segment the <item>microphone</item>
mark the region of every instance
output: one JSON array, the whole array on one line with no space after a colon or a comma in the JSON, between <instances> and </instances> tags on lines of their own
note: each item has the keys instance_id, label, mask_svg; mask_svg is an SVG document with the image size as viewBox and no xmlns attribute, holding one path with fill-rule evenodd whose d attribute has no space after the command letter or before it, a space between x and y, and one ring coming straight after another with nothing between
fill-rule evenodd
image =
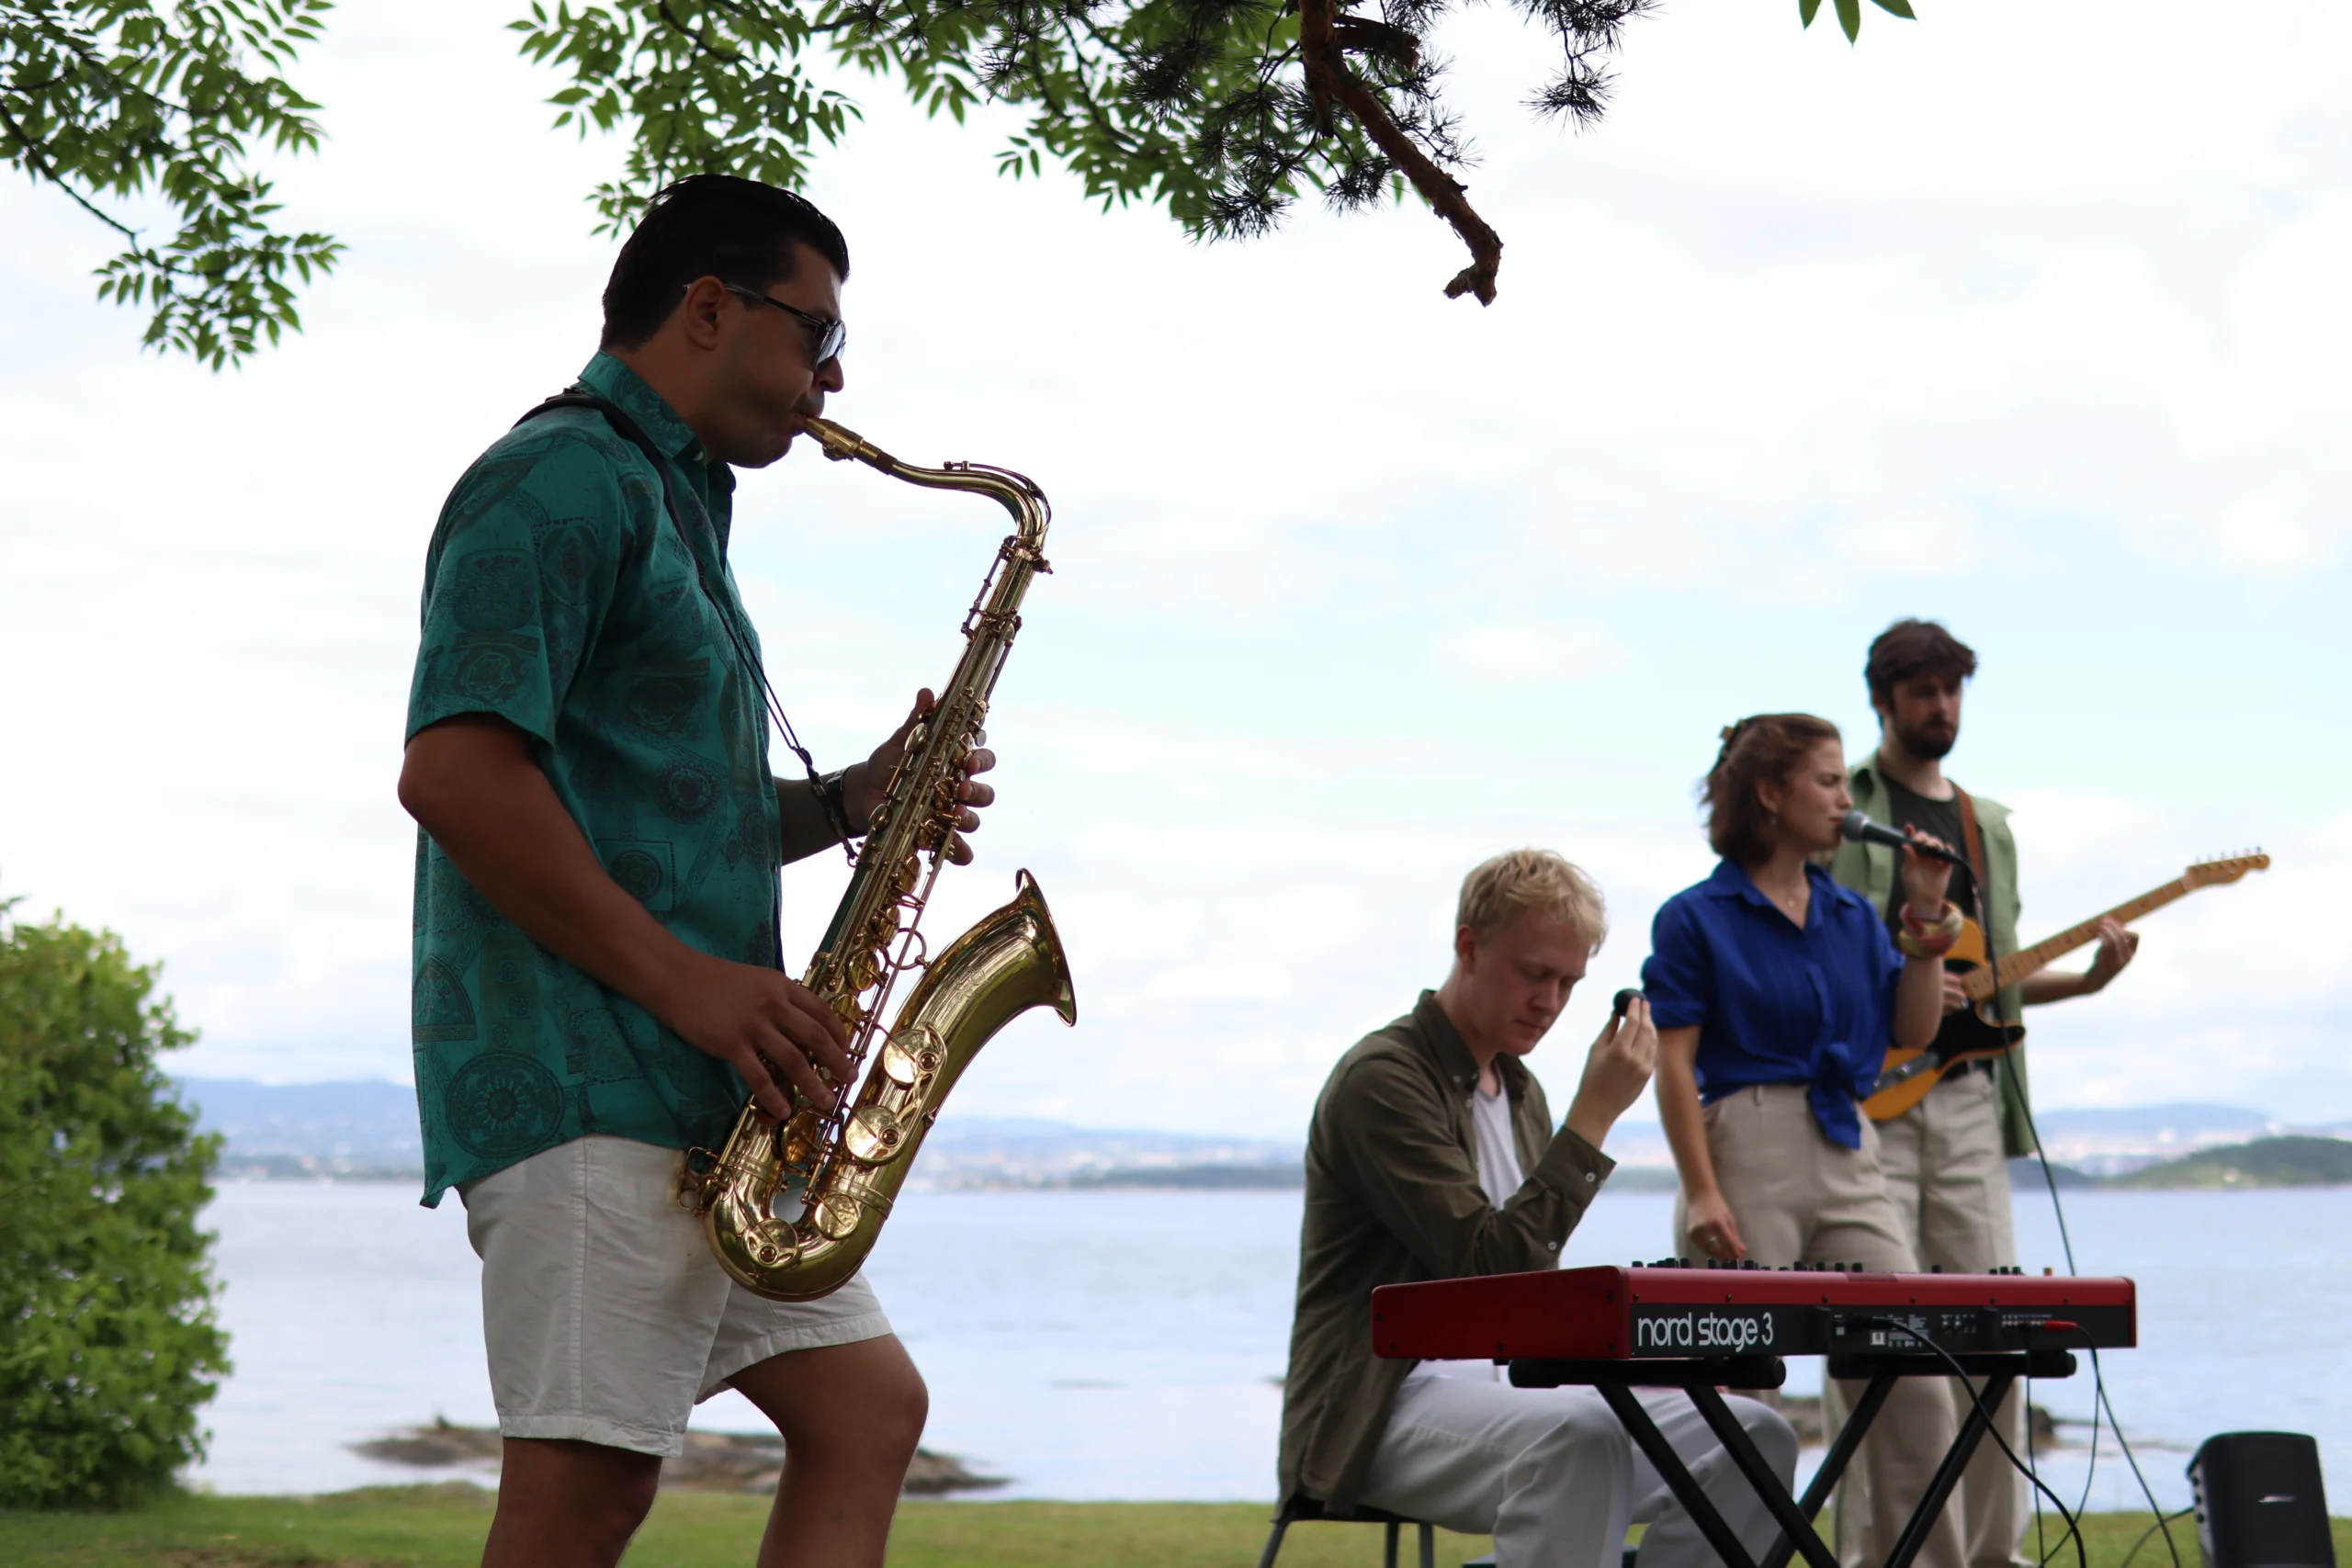
<instances>
[{"instance_id":1,"label":"microphone","mask_svg":"<svg viewBox=\"0 0 2352 1568\"><path fill-rule=\"evenodd\" d=\"M1899 849L1916 849L1926 855L1962 866L1967 864L1964 857L1958 852L1916 841L1902 831L1873 820L1859 809L1851 809L1840 821L1839 833L1848 841L1878 843Z\"/></svg>"}]
</instances>

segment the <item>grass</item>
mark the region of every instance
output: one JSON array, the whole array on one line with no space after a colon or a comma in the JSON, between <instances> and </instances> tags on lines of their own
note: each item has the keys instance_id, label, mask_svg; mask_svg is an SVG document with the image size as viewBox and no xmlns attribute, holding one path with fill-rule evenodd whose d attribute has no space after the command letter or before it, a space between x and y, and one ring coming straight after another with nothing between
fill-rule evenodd
<instances>
[{"instance_id":1,"label":"grass","mask_svg":"<svg viewBox=\"0 0 2352 1568\"><path fill-rule=\"evenodd\" d=\"M490 1517L490 1494L466 1484L373 1489L307 1498L181 1497L148 1509L115 1515L0 1512L0 1561L15 1568L465 1568L476 1566ZM1202 1568L1253 1564L1263 1545L1271 1506L1260 1504L1085 1504L908 1501L900 1507L889 1553L893 1568ZM632 1568L749 1568L765 1523L766 1497L665 1491L624 1562ZM1369 1568L1379 1561L1379 1529L1366 1525L1295 1526L1281 1556L1282 1568ZM1438 1560L1449 1567L1489 1550L1485 1539L1444 1535Z\"/></svg>"},{"instance_id":2,"label":"grass","mask_svg":"<svg viewBox=\"0 0 2352 1568\"><path fill-rule=\"evenodd\" d=\"M21 1568L475 1568L490 1515L489 1494L458 1484L366 1490L313 1498L183 1497L141 1511L114 1515L0 1512L0 1561ZM889 1557L894 1568L1249 1568L1262 1547L1270 1508L1262 1504L1097 1504L918 1502L901 1506ZM625 1561L632 1568L741 1568L750 1564L766 1516L763 1497L665 1492ZM1379 1529L1371 1526L1316 1524L1295 1527L1281 1555L1283 1568L1371 1568L1379 1562ZM2111 1514L2085 1519L2090 1568L2116 1568L2150 1522L2145 1514ZM1485 1539L1440 1534L1437 1562L1449 1567L1489 1550ZM2192 1522L2173 1529L2185 1568L2199 1568ZM2143 1548L2132 1568L2172 1568L2159 1537ZM2337 1558L2352 1562L2352 1519L2334 1522ZM2071 1568L2072 1550L2054 1560L2053 1568Z\"/></svg>"}]
</instances>

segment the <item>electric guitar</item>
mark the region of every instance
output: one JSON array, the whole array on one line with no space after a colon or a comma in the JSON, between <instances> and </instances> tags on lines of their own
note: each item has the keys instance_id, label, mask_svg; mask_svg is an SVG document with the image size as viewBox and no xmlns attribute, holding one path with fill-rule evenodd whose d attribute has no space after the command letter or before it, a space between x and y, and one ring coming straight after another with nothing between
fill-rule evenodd
<instances>
[{"instance_id":1,"label":"electric guitar","mask_svg":"<svg viewBox=\"0 0 2352 1568\"><path fill-rule=\"evenodd\" d=\"M2199 888L2231 884L2270 865L2270 856L2258 852L2198 863L2188 867L2183 875L2018 953L2001 955L1996 968L1986 969L1984 933L1975 919L1964 919L1961 936L1945 957L1947 972L1959 974L1969 1006L1946 1017L1936 1043L1924 1050L1890 1046L1882 1073L1861 1107L1874 1121L1889 1120L1917 1104L1945 1074L1967 1062L2001 1055L2023 1041L2024 1026L2000 1021L1995 1008L1996 994L2066 953L2098 939L2099 923L2111 917L2125 925Z\"/></svg>"}]
</instances>

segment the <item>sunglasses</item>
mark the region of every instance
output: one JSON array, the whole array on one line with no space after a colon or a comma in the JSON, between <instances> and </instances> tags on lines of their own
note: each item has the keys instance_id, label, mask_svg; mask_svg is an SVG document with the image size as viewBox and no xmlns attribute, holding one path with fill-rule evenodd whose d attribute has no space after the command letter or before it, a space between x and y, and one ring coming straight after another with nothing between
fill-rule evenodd
<instances>
[{"instance_id":1,"label":"sunglasses","mask_svg":"<svg viewBox=\"0 0 2352 1568\"><path fill-rule=\"evenodd\" d=\"M761 292L741 286L729 284L724 286L728 291L747 300L768 305L785 312L798 321L808 334L809 360L812 368L819 368L840 356L845 347L846 325L842 320L807 312Z\"/></svg>"}]
</instances>

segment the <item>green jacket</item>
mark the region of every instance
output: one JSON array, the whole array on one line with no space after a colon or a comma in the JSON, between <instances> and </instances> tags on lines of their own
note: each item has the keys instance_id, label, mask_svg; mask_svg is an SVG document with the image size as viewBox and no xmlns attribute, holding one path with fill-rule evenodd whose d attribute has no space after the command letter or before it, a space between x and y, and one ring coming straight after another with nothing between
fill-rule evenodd
<instances>
[{"instance_id":1,"label":"green jacket","mask_svg":"<svg viewBox=\"0 0 2352 1568\"><path fill-rule=\"evenodd\" d=\"M2018 951L2020 902L2018 887L2018 855L2006 806L1972 793L1984 855L1993 943L1996 955L2005 957ZM1837 850L1829 870L1837 883L1868 896L1884 916L1897 882L1897 854L1890 846L1846 841ZM2020 1045L1996 1064L1996 1079L2001 1098L2005 1153L2011 1157L2032 1154L2034 1145L2027 1118L2028 1083L2024 1049ZM1879 821L1891 821L1890 796L1881 775L1876 751L1849 773L1849 790L1856 807ZM1999 994L1999 1016L2013 1022L2021 1017L2022 987L2011 985Z\"/></svg>"},{"instance_id":2,"label":"green jacket","mask_svg":"<svg viewBox=\"0 0 2352 1568\"><path fill-rule=\"evenodd\" d=\"M1498 1210L1478 1183L1470 1100L1478 1076L1475 1060L1430 992L1424 991L1412 1013L1365 1038L1340 1058L1318 1099L1308 1134L1297 1302L1284 1396L1279 1471L1283 1497L1304 1492L1342 1517L1353 1511L1397 1391L1414 1362L1374 1356L1370 1297L1376 1285L1555 1268L1563 1247L1614 1164L1565 1126L1555 1134L1542 1088L1518 1059L1505 1055L1496 1063L1511 1102L1515 1145L1526 1179Z\"/></svg>"}]
</instances>

